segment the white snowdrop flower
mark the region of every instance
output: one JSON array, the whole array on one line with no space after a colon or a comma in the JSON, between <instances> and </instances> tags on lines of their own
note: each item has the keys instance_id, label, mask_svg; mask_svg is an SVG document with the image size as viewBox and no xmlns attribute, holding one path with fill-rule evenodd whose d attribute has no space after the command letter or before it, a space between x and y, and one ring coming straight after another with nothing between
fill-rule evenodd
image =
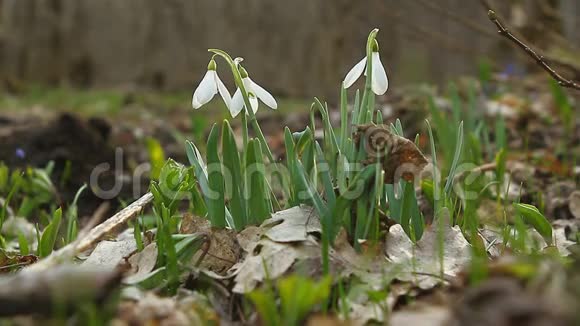
<instances>
[{"instance_id":1,"label":"white snowdrop flower","mask_svg":"<svg viewBox=\"0 0 580 326\"><path fill-rule=\"evenodd\" d=\"M264 104L272 109L277 109L277 103L273 96L270 93L250 79L247 72L244 68L240 66L240 72L244 86L249 96L250 104L254 113L256 113L258 109L258 99L264 103ZM237 116L242 110L244 105L244 100L241 92L239 87L232 98L230 109L230 111L233 117Z\"/></svg>"},{"instance_id":2,"label":"white snowdrop flower","mask_svg":"<svg viewBox=\"0 0 580 326\"><path fill-rule=\"evenodd\" d=\"M220 95L228 108L230 107L231 101L231 96L229 92L224 84L219 77L216 70L217 66L216 62L213 59L209 62L207 71L196 90L194 92L192 100L192 106L195 110L206 104L219 92Z\"/></svg>"},{"instance_id":3,"label":"white snowdrop flower","mask_svg":"<svg viewBox=\"0 0 580 326\"><path fill-rule=\"evenodd\" d=\"M388 80L385 69L380 60L378 44L375 40L371 55L372 67L371 81L372 91L377 95L381 95L385 94L388 88ZM366 76L366 69L367 57L365 56L362 60L357 63L347 74L343 82L343 87L348 88L353 85L356 80L365 72Z\"/></svg>"}]
</instances>

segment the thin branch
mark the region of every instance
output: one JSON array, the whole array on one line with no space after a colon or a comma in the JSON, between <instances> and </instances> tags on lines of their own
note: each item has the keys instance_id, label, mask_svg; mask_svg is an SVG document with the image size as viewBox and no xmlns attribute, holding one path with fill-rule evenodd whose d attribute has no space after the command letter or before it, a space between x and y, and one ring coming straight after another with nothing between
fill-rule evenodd
<instances>
[{"instance_id":1,"label":"thin branch","mask_svg":"<svg viewBox=\"0 0 580 326\"><path fill-rule=\"evenodd\" d=\"M128 206L100 224L96 226L73 242L53 252L47 257L32 265L23 270L23 272L42 271L54 266L71 260L77 255L95 245L100 240L107 235L112 233L121 226L137 216L153 199L152 193L148 192Z\"/></svg>"},{"instance_id":2,"label":"thin branch","mask_svg":"<svg viewBox=\"0 0 580 326\"><path fill-rule=\"evenodd\" d=\"M502 23L494 10L488 9L488 16L490 21L494 23L498 29L499 34L515 44L527 53L540 67L551 75L553 79L557 81L559 85L563 87L580 90L580 84L572 80L566 78L561 75L549 65L544 56L540 55L529 46L509 31L507 27ZM488 1L484 0L480 0L483 6L487 8L491 8Z\"/></svg>"}]
</instances>

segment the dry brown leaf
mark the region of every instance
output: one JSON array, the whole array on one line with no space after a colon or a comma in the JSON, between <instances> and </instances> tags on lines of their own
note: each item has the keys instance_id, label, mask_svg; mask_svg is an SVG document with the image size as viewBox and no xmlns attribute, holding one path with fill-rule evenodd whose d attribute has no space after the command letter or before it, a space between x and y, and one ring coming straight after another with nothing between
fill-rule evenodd
<instances>
[{"instance_id":1,"label":"dry brown leaf","mask_svg":"<svg viewBox=\"0 0 580 326\"><path fill-rule=\"evenodd\" d=\"M128 260L130 267L130 271L126 275L124 281L129 284L134 284L137 280L142 278L149 273L154 269L157 261L158 255L157 243L151 243L145 247L142 251L135 254L131 256Z\"/></svg>"},{"instance_id":2,"label":"dry brown leaf","mask_svg":"<svg viewBox=\"0 0 580 326\"><path fill-rule=\"evenodd\" d=\"M187 234L196 233L206 235L209 240L207 254L204 250L200 250L192 257L191 264L195 264L200 259L201 255L205 255L199 267L206 270L222 275L239 261L242 251L237 239L235 230L212 228L210 222L206 219L188 214L184 214L180 228L180 232Z\"/></svg>"},{"instance_id":3,"label":"dry brown leaf","mask_svg":"<svg viewBox=\"0 0 580 326\"><path fill-rule=\"evenodd\" d=\"M366 124L356 126L357 130L354 136L354 140L358 145L363 140L368 159L368 163L373 163L380 159L385 175L385 184L392 184L402 178L410 182L414 180L421 172L428 162L421 152L413 142L405 138L392 133L389 126L383 125Z\"/></svg>"},{"instance_id":4,"label":"dry brown leaf","mask_svg":"<svg viewBox=\"0 0 580 326\"><path fill-rule=\"evenodd\" d=\"M233 266L229 271L235 275L235 285L232 292L239 293L246 293L252 291L256 286L267 278L276 279L285 274L298 259L305 259L320 256L320 247L315 242L307 242L296 244L278 243L265 238L249 247L250 250L243 261Z\"/></svg>"},{"instance_id":5,"label":"dry brown leaf","mask_svg":"<svg viewBox=\"0 0 580 326\"><path fill-rule=\"evenodd\" d=\"M435 222L432 226L426 229L421 239L415 245L409 238L401 226L397 224L390 228L386 240L386 253L388 258L393 262L401 265L402 269L397 274L397 280L412 282L422 289L429 289L441 282L441 264L442 262L444 275L453 277L469 264L471 253L470 245L465 238L460 230L459 226L450 227L446 225L442 227L443 231L443 261L441 262L439 258L440 252L439 247L438 222Z\"/></svg>"}]
</instances>

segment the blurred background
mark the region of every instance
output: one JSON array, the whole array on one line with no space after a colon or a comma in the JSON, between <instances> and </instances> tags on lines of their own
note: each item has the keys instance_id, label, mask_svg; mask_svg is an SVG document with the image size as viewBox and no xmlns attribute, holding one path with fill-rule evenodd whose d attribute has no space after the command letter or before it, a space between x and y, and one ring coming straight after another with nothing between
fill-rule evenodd
<instances>
[{"instance_id":1,"label":"blurred background","mask_svg":"<svg viewBox=\"0 0 580 326\"><path fill-rule=\"evenodd\" d=\"M51 87L140 89L170 91L191 90L205 72L209 56L206 48L219 48L246 59L245 64L253 78L279 96L301 98L316 96L336 97L339 83L351 66L362 58L367 33L378 26L382 57L393 86L422 82L442 84L460 75L475 74L483 59L498 69L513 69L513 46L499 37L478 0L364 0L295 0L282 3L269 0L234 1L230 0L100 0L0 0L0 78L6 91L16 91L30 83ZM508 24L519 31L531 42L549 53L568 51L570 46L580 46L580 6L577 0L514 0L493 2Z\"/></svg>"},{"instance_id":2,"label":"blurred background","mask_svg":"<svg viewBox=\"0 0 580 326\"><path fill-rule=\"evenodd\" d=\"M541 52L567 77L580 79L580 5L577 0L363 0L294 0L285 2L268 0L0 0L0 164L19 169L30 167L45 169L55 186L47 187L64 203L69 202L98 166L108 164L109 169L98 176L100 187L108 189L122 182L121 198L137 197L148 189L148 176L154 177L167 157L186 163L183 145L186 138L192 140L203 149L206 134L212 123L229 116L221 101L215 100L199 111L192 111L191 94L205 73L210 56L206 49L218 48L245 59L244 64L254 80L275 95L279 104L278 110L260 109L258 119L274 151L283 149L282 126L289 126L292 131L302 130L308 122L308 110L314 95L329 103L336 123L340 84L348 70L363 57L368 32L378 26L381 57L390 79L390 90L376 101L388 123L400 117L410 138L420 131L429 113L429 99L434 99L438 106L449 109L449 98L458 97L478 110L514 117L514 112L532 112L542 119L554 117L558 106L564 112L576 112L556 84L549 92L549 77L521 50L498 35L496 27L489 21L484 3L491 3L507 25ZM91 213L103 200L93 190L83 193L81 213ZM228 70L223 62L218 61L218 71L233 93L234 87ZM543 137L544 119L529 133ZM233 128L240 130L239 120L233 120ZM497 81L516 78L512 84ZM142 164L152 167L142 174ZM542 137L537 143L546 145ZM563 120L572 120L569 113Z\"/></svg>"}]
</instances>

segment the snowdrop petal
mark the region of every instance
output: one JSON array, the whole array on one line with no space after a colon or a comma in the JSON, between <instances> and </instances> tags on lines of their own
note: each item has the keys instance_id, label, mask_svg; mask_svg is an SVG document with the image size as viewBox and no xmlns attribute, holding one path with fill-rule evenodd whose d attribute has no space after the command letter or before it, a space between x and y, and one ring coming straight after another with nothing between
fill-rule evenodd
<instances>
[{"instance_id":1,"label":"snowdrop petal","mask_svg":"<svg viewBox=\"0 0 580 326\"><path fill-rule=\"evenodd\" d=\"M345 88L349 88L361 75L365 69L366 63L366 57L360 61L349 71L344 79L343 83L343 87Z\"/></svg>"},{"instance_id":2,"label":"snowdrop petal","mask_svg":"<svg viewBox=\"0 0 580 326\"><path fill-rule=\"evenodd\" d=\"M232 117L236 117L242 110L244 105L244 102L243 97L239 88L238 88L234 94L231 101L229 108Z\"/></svg>"},{"instance_id":3,"label":"snowdrop petal","mask_svg":"<svg viewBox=\"0 0 580 326\"><path fill-rule=\"evenodd\" d=\"M258 101L258 99L254 94L250 93L249 95L249 99L251 107L252 107L252 111L255 113L253 114L257 113L259 104Z\"/></svg>"},{"instance_id":4,"label":"snowdrop petal","mask_svg":"<svg viewBox=\"0 0 580 326\"><path fill-rule=\"evenodd\" d=\"M229 108L232 100L231 96L227 88L218 76L216 72L215 74L215 79L217 86L218 91L223 100L228 108Z\"/></svg>"},{"instance_id":5,"label":"snowdrop petal","mask_svg":"<svg viewBox=\"0 0 580 326\"><path fill-rule=\"evenodd\" d=\"M193 96L192 99L192 107L195 109L197 109L201 107L203 105L200 103L199 102L195 96Z\"/></svg>"},{"instance_id":6,"label":"snowdrop petal","mask_svg":"<svg viewBox=\"0 0 580 326\"><path fill-rule=\"evenodd\" d=\"M246 78L242 78L242 79L243 84L247 93L252 92L253 83L249 77L244 77Z\"/></svg>"},{"instance_id":7,"label":"snowdrop petal","mask_svg":"<svg viewBox=\"0 0 580 326\"><path fill-rule=\"evenodd\" d=\"M273 109L277 109L277 103L274 97L267 91L259 85L254 82L250 79L251 86L252 90L251 90L256 96L259 99L265 104L269 107Z\"/></svg>"},{"instance_id":8,"label":"snowdrop petal","mask_svg":"<svg viewBox=\"0 0 580 326\"><path fill-rule=\"evenodd\" d=\"M217 92L217 87L214 76L216 72L212 70L208 70L199 85L195 91L193 95L192 101L192 105L194 109L198 109L203 105L209 102Z\"/></svg>"},{"instance_id":9,"label":"snowdrop petal","mask_svg":"<svg viewBox=\"0 0 580 326\"><path fill-rule=\"evenodd\" d=\"M371 83L373 92L377 95L381 95L385 94L388 88L388 79L384 68L380 60L379 53L374 51L371 58L372 62L372 74L371 79L372 77Z\"/></svg>"}]
</instances>

